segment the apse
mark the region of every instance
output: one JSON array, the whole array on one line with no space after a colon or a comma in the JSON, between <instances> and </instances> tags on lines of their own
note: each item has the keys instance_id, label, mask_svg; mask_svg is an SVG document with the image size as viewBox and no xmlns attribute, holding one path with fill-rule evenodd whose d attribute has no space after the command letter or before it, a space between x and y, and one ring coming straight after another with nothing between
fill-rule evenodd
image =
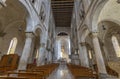
<instances>
[{"instance_id":1,"label":"apse","mask_svg":"<svg viewBox=\"0 0 120 79\"><path fill-rule=\"evenodd\" d=\"M65 35L60 36L60 35L56 37L56 47L55 51L56 49L56 54L55 55L57 56L55 56L57 60L55 61L58 61L62 59L63 59L67 62L71 62L70 61L69 55L71 54L70 47L70 37L69 36L65 34Z\"/></svg>"}]
</instances>

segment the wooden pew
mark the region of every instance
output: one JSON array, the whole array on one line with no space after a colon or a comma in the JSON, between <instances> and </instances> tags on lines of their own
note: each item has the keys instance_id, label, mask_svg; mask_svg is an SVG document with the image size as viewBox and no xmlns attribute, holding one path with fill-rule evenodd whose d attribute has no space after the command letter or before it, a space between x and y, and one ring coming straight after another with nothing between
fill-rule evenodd
<instances>
[{"instance_id":1,"label":"wooden pew","mask_svg":"<svg viewBox=\"0 0 120 79\"><path fill-rule=\"evenodd\" d=\"M48 75L52 73L53 70L54 72L54 69L58 67L58 64L47 64L49 65L45 65L37 67L31 70L33 72L37 72L41 71L44 72L45 77L46 76L50 76ZM29 71L30 71L30 70L29 69Z\"/></svg>"},{"instance_id":2,"label":"wooden pew","mask_svg":"<svg viewBox=\"0 0 120 79\"><path fill-rule=\"evenodd\" d=\"M33 64L27 64L27 69L35 69L33 68L37 67L37 65L32 63Z\"/></svg>"},{"instance_id":3,"label":"wooden pew","mask_svg":"<svg viewBox=\"0 0 120 79\"><path fill-rule=\"evenodd\" d=\"M19 58L20 57L16 54L8 54L10 55L6 55L2 56L2 58L0 62L0 72L11 71L12 70L16 70L18 66Z\"/></svg>"},{"instance_id":4,"label":"wooden pew","mask_svg":"<svg viewBox=\"0 0 120 79\"><path fill-rule=\"evenodd\" d=\"M9 77L13 76L11 75L16 75L17 77L21 77L31 79L44 79L43 73L44 74L43 72L8 72L7 75Z\"/></svg>"},{"instance_id":5,"label":"wooden pew","mask_svg":"<svg viewBox=\"0 0 120 79\"><path fill-rule=\"evenodd\" d=\"M0 79L28 79L30 78L20 77L9 77L5 76L7 77L4 76L2 77L0 77Z\"/></svg>"},{"instance_id":6,"label":"wooden pew","mask_svg":"<svg viewBox=\"0 0 120 79\"><path fill-rule=\"evenodd\" d=\"M33 69L21 70L17 71L19 72L11 71L7 72L7 77L2 78L4 77L0 77L0 79L10 79L11 78L12 79L11 77L13 77L13 79L15 79L19 78L17 79L23 79L21 78L26 79L46 79L49 74L53 72L51 71L55 71L53 70L58 67L58 64L48 64L50 65L45 65L37 67L31 68ZM16 77L16 76L17 76L18 77Z\"/></svg>"},{"instance_id":7,"label":"wooden pew","mask_svg":"<svg viewBox=\"0 0 120 79\"><path fill-rule=\"evenodd\" d=\"M76 65L69 64L67 65L69 70L70 70L73 75L75 79L80 78L97 78L97 73L91 69L84 67Z\"/></svg>"}]
</instances>

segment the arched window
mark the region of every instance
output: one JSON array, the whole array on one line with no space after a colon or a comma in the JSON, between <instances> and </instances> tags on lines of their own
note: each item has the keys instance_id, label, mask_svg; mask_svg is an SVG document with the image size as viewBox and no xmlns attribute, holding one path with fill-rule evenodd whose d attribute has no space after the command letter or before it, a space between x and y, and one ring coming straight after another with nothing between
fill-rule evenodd
<instances>
[{"instance_id":1,"label":"arched window","mask_svg":"<svg viewBox=\"0 0 120 79\"><path fill-rule=\"evenodd\" d=\"M120 57L120 47L117 39L116 36L112 36L112 43L117 56L118 57Z\"/></svg>"},{"instance_id":2,"label":"arched window","mask_svg":"<svg viewBox=\"0 0 120 79\"><path fill-rule=\"evenodd\" d=\"M92 51L90 50L88 50L90 60L91 58L92 60Z\"/></svg>"},{"instance_id":3,"label":"arched window","mask_svg":"<svg viewBox=\"0 0 120 79\"><path fill-rule=\"evenodd\" d=\"M15 52L15 51L17 44L17 38L15 37L11 40L7 54L14 54Z\"/></svg>"},{"instance_id":4,"label":"arched window","mask_svg":"<svg viewBox=\"0 0 120 79\"><path fill-rule=\"evenodd\" d=\"M36 58L37 59L39 55L39 50L37 48L36 53L35 59Z\"/></svg>"}]
</instances>

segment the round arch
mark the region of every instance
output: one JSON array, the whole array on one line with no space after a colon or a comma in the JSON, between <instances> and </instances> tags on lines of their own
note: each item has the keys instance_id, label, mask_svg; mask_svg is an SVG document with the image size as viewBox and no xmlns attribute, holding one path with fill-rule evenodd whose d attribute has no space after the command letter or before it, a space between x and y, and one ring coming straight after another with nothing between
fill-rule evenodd
<instances>
[{"instance_id":1,"label":"round arch","mask_svg":"<svg viewBox=\"0 0 120 79\"><path fill-rule=\"evenodd\" d=\"M109 0L105 0L100 2L96 5L98 6L94 8L91 14L92 18L91 22L92 24L92 28L90 29L94 32L98 31L97 30L97 22L101 11L105 5Z\"/></svg>"},{"instance_id":2,"label":"round arch","mask_svg":"<svg viewBox=\"0 0 120 79\"><path fill-rule=\"evenodd\" d=\"M24 8L27 13L27 16L31 16L30 15L27 9L23 3L22 4L22 0L19 0L19 2L23 8Z\"/></svg>"},{"instance_id":3,"label":"round arch","mask_svg":"<svg viewBox=\"0 0 120 79\"><path fill-rule=\"evenodd\" d=\"M107 20L104 20L100 22L99 22L98 26L99 36L98 34L99 37L102 41L103 43L107 35L108 37L112 35L114 31L118 32L120 28L120 26L118 22L118 21L113 20L109 19L110 20L105 19ZM104 26L104 27L103 28L103 26ZM109 35L108 36L108 34L109 34Z\"/></svg>"},{"instance_id":4,"label":"round arch","mask_svg":"<svg viewBox=\"0 0 120 79\"><path fill-rule=\"evenodd\" d=\"M81 37L81 42L85 42L86 37L88 36L90 32L89 31L88 29L85 29Z\"/></svg>"},{"instance_id":5,"label":"round arch","mask_svg":"<svg viewBox=\"0 0 120 79\"><path fill-rule=\"evenodd\" d=\"M13 21L7 25L7 27L4 29L5 33L8 29L10 29L11 27L18 27L18 31L20 29L22 30L23 28L20 27L22 27L25 26L24 29L26 29L26 26L25 25L26 25L25 21L19 20L16 21L17 20ZM16 25L16 24L18 24ZM16 25L16 26L15 25ZM18 25L18 26L17 26Z\"/></svg>"},{"instance_id":6,"label":"round arch","mask_svg":"<svg viewBox=\"0 0 120 79\"><path fill-rule=\"evenodd\" d=\"M87 26L88 25L84 25L82 29L81 28L81 32L79 38L80 36L79 44L81 42L85 42L86 37L88 36L90 32Z\"/></svg>"},{"instance_id":7,"label":"round arch","mask_svg":"<svg viewBox=\"0 0 120 79\"><path fill-rule=\"evenodd\" d=\"M60 32L56 35L59 36L66 36L69 35L65 32Z\"/></svg>"},{"instance_id":8,"label":"round arch","mask_svg":"<svg viewBox=\"0 0 120 79\"><path fill-rule=\"evenodd\" d=\"M98 29L99 33L98 34L100 41L101 39L102 45L101 44L102 48L102 49L104 53L102 54L105 54L106 60L110 61L113 60L117 59L116 54L116 50L115 52L116 48L115 50L112 39L112 36L116 36L118 40L118 43L120 43L119 39L120 41L119 35L120 37L119 33L120 35L119 29L120 31L120 26L117 22L116 24L116 21L110 20L104 20L100 22L99 21ZM105 26L105 29L102 28L101 24Z\"/></svg>"},{"instance_id":9,"label":"round arch","mask_svg":"<svg viewBox=\"0 0 120 79\"><path fill-rule=\"evenodd\" d=\"M59 31L61 32L57 33L57 36L61 34L70 35L68 33L64 31Z\"/></svg>"},{"instance_id":10,"label":"round arch","mask_svg":"<svg viewBox=\"0 0 120 79\"><path fill-rule=\"evenodd\" d=\"M36 25L33 31L33 32L35 35L39 35L37 32L38 29L39 31L40 34L41 32L41 36L44 32L45 34L45 31L42 25L41 23L41 25L39 24L37 25Z\"/></svg>"}]
</instances>

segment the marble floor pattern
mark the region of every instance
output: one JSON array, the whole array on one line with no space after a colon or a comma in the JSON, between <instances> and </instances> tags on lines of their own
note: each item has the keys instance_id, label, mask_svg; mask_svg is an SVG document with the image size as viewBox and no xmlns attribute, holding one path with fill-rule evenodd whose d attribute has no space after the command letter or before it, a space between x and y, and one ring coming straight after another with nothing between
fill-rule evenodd
<instances>
[{"instance_id":1,"label":"marble floor pattern","mask_svg":"<svg viewBox=\"0 0 120 79\"><path fill-rule=\"evenodd\" d=\"M72 75L68 69L66 65L60 65L48 78L46 79L74 79Z\"/></svg>"}]
</instances>

